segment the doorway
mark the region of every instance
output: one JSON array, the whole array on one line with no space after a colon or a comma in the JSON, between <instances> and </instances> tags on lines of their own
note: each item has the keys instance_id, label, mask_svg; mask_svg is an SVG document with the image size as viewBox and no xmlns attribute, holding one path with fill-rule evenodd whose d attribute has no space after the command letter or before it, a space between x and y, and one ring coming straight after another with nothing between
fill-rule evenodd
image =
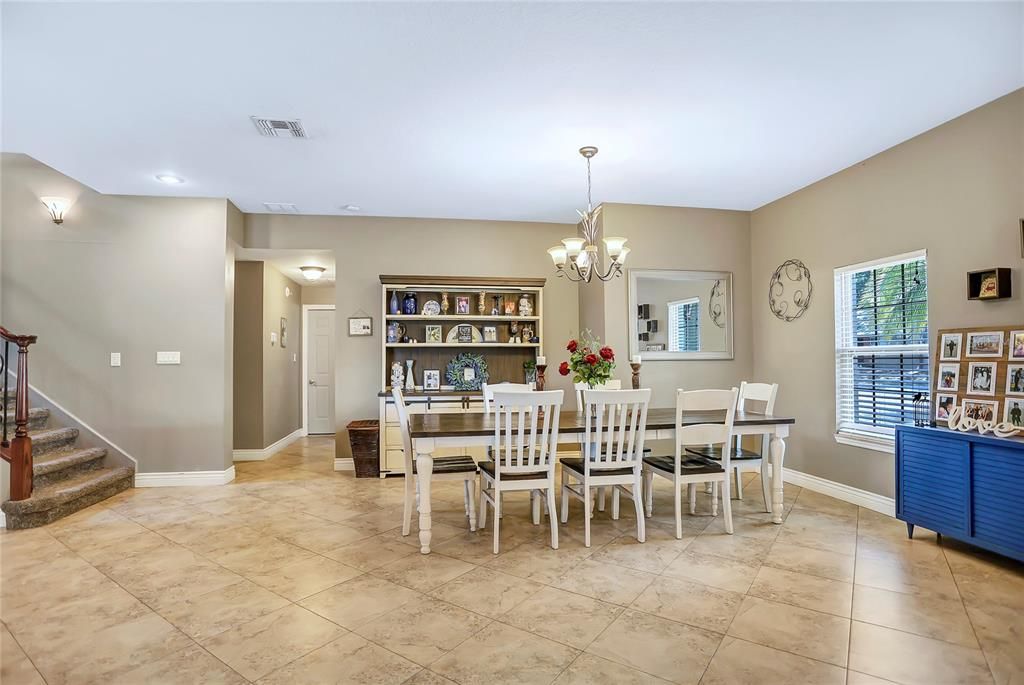
<instances>
[{"instance_id":1,"label":"doorway","mask_svg":"<svg viewBox=\"0 0 1024 685\"><path fill-rule=\"evenodd\" d=\"M335 342L335 309L333 305L303 305L303 311L305 320L303 328L305 341L303 393L304 397L303 410L307 435L335 435L335 394L334 390Z\"/></svg>"}]
</instances>

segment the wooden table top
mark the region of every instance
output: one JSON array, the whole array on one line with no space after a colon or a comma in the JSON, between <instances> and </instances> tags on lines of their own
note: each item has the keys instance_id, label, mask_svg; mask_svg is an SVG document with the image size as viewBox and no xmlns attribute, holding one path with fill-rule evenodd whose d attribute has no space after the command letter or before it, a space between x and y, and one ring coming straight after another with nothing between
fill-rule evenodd
<instances>
[{"instance_id":1,"label":"wooden table top","mask_svg":"<svg viewBox=\"0 0 1024 685\"><path fill-rule=\"evenodd\" d=\"M450 414L414 414L410 416L411 438L429 438L494 435L494 415L481 413L454 413ZM748 412L737 412L733 423L738 426L795 424L796 419ZM650 408L648 412L646 426L647 430L668 430L676 427L676 408ZM582 433L585 429L584 414L571 410L563 410L559 416L559 433ZM725 411L693 412L683 415L682 425L692 425L724 422Z\"/></svg>"}]
</instances>

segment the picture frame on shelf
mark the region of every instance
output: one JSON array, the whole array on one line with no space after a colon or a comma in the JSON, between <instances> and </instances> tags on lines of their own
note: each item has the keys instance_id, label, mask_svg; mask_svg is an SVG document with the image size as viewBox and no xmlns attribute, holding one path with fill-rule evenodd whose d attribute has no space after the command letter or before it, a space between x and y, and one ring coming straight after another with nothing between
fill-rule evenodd
<instances>
[{"instance_id":1,"label":"picture frame on shelf","mask_svg":"<svg viewBox=\"0 0 1024 685\"><path fill-rule=\"evenodd\" d=\"M457 326L457 342L461 344L466 343L473 343L473 326L466 324L461 324Z\"/></svg>"},{"instance_id":2,"label":"picture frame on shelf","mask_svg":"<svg viewBox=\"0 0 1024 685\"><path fill-rule=\"evenodd\" d=\"M455 313L458 315L466 315L470 313L470 298L467 296L456 296L456 308Z\"/></svg>"},{"instance_id":3,"label":"picture frame on shelf","mask_svg":"<svg viewBox=\"0 0 1024 685\"><path fill-rule=\"evenodd\" d=\"M959 387L959 372L960 368L959 364L940 364L936 382L936 389L940 391L953 392L957 392Z\"/></svg>"},{"instance_id":4,"label":"picture frame on shelf","mask_svg":"<svg viewBox=\"0 0 1024 685\"><path fill-rule=\"evenodd\" d=\"M357 317L348 317L349 330L348 334L350 337L369 336L373 335L372 317L366 317L361 316ZM282 336L282 346L284 346L283 340Z\"/></svg>"},{"instance_id":5,"label":"picture frame on shelf","mask_svg":"<svg viewBox=\"0 0 1024 685\"><path fill-rule=\"evenodd\" d=\"M1003 421L1016 428L1024 429L1024 398L1015 398L1007 397L1005 403L1003 417Z\"/></svg>"},{"instance_id":6,"label":"picture frame on shelf","mask_svg":"<svg viewBox=\"0 0 1024 685\"><path fill-rule=\"evenodd\" d=\"M423 387L424 391L436 391L440 390L440 370L436 369L428 369L423 371Z\"/></svg>"},{"instance_id":7,"label":"picture frame on shelf","mask_svg":"<svg viewBox=\"0 0 1024 685\"><path fill-rule=\"evenodd\" d=\"M497 342L497 330L495 326L484 326L482 330L483 338L484 342Z\"/></svg>"},{"instance_id":8,"label":"picture frame on shelf","mask_svg":"<svg viewBox=\"0 0 1024 685\"><path fill-rule=\"evenodd\" d=\"M948 421L950 413L957 405L957 394L938 394L936 397L936 408L935 419L941 422Z\"/></svg>"},{"instance_id":9,"label":"picture frame on shelf","mask_svg":"<svg viewBox=\"0 0 1024 685\"><path fill-rule=\"evenodd\" d=\"M982 421L996 421L997 419L999 402L991 400L977 400L965 398L962 403L962 408L964 417Z\"/></svg>"},{"instance_id":10,"label":"picture frame on shelf","mask_svg":"<svg viewBox=\"0 0 1024 685\"><path fill-rule=\"evenodd\" d=\"M1003 335L1002 331L983 331L979 332L968 332L966 343L966 357L983 358L1001 357L1003 352Z\"/></svg>"},{"instance_id":11,"label":"picture frame on shelf","mask_svg":"<svg viewBox=\"0 0 1024 685\"><path fill-rule=\"evenodd\" d=\"M425 325L425 343L443 343L442 332L442 325Z\"/></svg>"},{"instance_id":12,"label":"picture frame on shelf","mask_svg":"<svg viewBox=\"0 0 1024 685\"><path fill-rule=\"evenodd\" d=\"M1011 364L1007 366L1005 393L1008 395L1024 395L1024 364Z\"/></svg>"},{"instance_id":13,"label":"picture frame on shelf","mask_svg":"<svg viewBox=\"0 0 1024 685\"><path fill-rule=\"evenodd\" d=\"M973 395L980 395L995 396L995 391L997 367L997 362L970 362L968 369L967 386L966 393Z\"/></svg>"},{"instance_id":14,"label":"picture frame on shelf","mask_svg":"<svg viewBox=\"0 0 1024 685\"><path fill-rule=\"evenodd\" d=\"M1009 352L1008 359L1011 361L1019 361L1024 362L1024 330L1014 330L1009 333Z\"/></svg>"},{"instance_id":15,"label":"picture frame on shelf","mask_svg":"<svg viewBox=\"0 0 1024 685\"><path fill-rule=\"evenodd\" d=\"M960 361L963 341L963 333L945 333L941 335L939 361Z\"/></svg>"},{"instance_id":16,"label":"picture frame on shelf","mask_svg":"<svg viewBox=\"0 0 1024 685\"><path fill-rule=\"evenodd\" d=\"M509 316L515 316L517 312L517 302L514 296L510 296L504 299L504 315Z\"/></svg>"}]
</instances>

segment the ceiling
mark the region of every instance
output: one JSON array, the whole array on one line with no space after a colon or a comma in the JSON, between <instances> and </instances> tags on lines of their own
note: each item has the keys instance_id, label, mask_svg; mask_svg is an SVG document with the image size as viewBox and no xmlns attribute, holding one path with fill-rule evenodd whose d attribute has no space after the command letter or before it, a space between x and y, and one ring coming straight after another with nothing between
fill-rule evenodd
<instances>
[{"instance_id":1,"label":"ceiling","mask_svg":"<svg viewBox=\"0 0 1024 685\"><path fill-rule=\"evenodd\" d=\"M575 150L587 143L601 147L593 168L595 201L748 209L763 205L1024 85L1024 3L514 3L4 3L2 149L24 152L105 193L228 197L245 212L266 212L262 203L293 203L302 214L351 214L341 206L359 205L362 215L568 221L585 201L585 165ZM302 119L309 140L260 138L249 116ZM153 179L159 173L179 174L187 183L168 187Z\"/></svg>"},{"instance_id":2,"label":"ceiling","mask_svg":"<svg viewBox=\"0 0 1024 685\"><path fill-rule=\"evenodd\" d=\"M333 251L328 250L270 249L254 248L236 248L235 257L237 261L261 261L271 264L279 271L304 287L320 287L333 286L336 279L335 261ZM317 281L310 281L305 278L300 270L301 266L318 266L326 268L323 274Z\"/></svg>"}]
</instances>

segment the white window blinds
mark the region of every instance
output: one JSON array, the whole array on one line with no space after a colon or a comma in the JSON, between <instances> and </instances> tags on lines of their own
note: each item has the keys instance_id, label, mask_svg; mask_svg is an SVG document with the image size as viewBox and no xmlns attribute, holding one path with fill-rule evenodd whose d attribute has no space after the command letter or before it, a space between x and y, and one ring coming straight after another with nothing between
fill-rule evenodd
<instances>
[{"instance_id":1,"label":"white window blinds","mask_svg":"<svg viewBox=\"0 0 1024 685\"><path fill-rule=\"evenodd\" d=\"M700 351L699 308L699 298L692 298L668 303L669 321L669 344L668 351Z\"/></svg>"},{"instance_id":2,"label":"white window blinds","mask_svg":"<svg viewBox=\"0 0 1024 685\"><path fill-rule=\"evenodd\" d=\"M836 380L837 440L847 437L892 441L895 425L913 421L913 399L916 393L929 393L927 278L926 256L924 250L835 270Z\"/></svg>"}]
</instances>

